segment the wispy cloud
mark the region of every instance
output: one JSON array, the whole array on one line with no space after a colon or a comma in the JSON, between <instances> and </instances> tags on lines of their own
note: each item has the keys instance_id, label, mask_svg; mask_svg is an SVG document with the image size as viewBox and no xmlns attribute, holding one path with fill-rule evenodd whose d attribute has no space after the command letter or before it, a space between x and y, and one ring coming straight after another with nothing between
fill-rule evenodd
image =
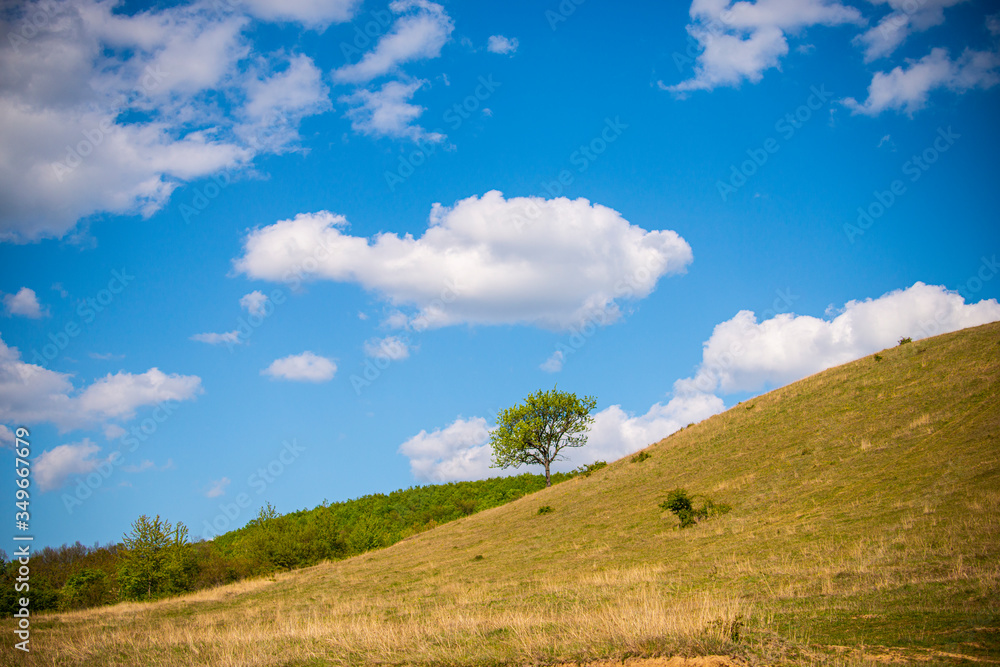
<instances>
[{"instance_id":1,"label":"wispy cloud","mask_svg":"<svg viewBox=\"0 0 1000 667\"><path fill-rule=\"evenodd\" d=\"M401 65L407 62L438 57L454 28L453 22L441 5L425 0L396 0L389 5L391 11L398 16L387 34L381 37L373 49L365 54L359 62L341 67L333 72L334 80L341 83L364 83L394 71Z\"/></svg>"},{"instance_id":2,"label":"wispy cloud","mask_svg":"<svg viewBox=\"0 0 1000 667\"><path fill-rule=\"evenodd\" d=\"M409 357L409 346L407 342L399 337L395 336L389 336L379 339L373 339L365 342L364 347L364 352L366 356L379 359L395 361L403 360Z\"/></svg>"},{"instance_id":3,"label":"wispy cloud","mask_svg":"<svg viewBox=\"0 0 1000 667\"><path fill-rule=\"evenodd\" d=\"M228 477L223 477L222 479L212 482L211 484L204 494L207 498L215 498L224 495L226 488L230 485L231 481Z\"/></svg>"},{"instance_id":4,"label":"wispy cloud","mask_svg":"<svg viewBox=\"0 0 1000 667\"><path fill-rule=\"evenodd\" d=\"M935 48L926 56L918 60L907 60L907 67L899 66L888 72L876 72L868 89L868 98L861 104L853 98L846 98L843 102L853 113L875 116L887 110L899 111L911 115L926 106L931 91L942 88L959 93L975 88L990 88L999 82L1000 55L993 52L967 49L958 59L951 59L946 49Z\"/></svg>"},{"instance_id":5,"label":"wispy cloud","mask_svg":"<svg viewBox=\"0 0 1000 667\"><path fill-rule=\"evenodd\" d=\"M564 353L557 349L547 360L540 365L541 369L547 372L554 373L561 371L564 363Z\"/></svg>"},{"instance_id":6,"label":"wispy cloud","mask_svg":"<svg viewBox=\"0 0 1000 667\"><path fill-rule=\"evenodd\" d=\"M198 342L202 342L214 345L221 344L233 345L241 343L239 332L235 331L220 333L203 333L191 335L190 339Z\"/></svg>"},{"instance_id":7,"label":"wispy cloud","mask_svg":"<svg viewBox=\"0 0 1000 667\"><path fill-rule=\"evenodd\" d=\"M519 42L517 38L510 38L500 35L494 35L489 37L487 46L487 50L493 53L507 55L512 55L518 50Z\"/></svg>"}]
</instances>

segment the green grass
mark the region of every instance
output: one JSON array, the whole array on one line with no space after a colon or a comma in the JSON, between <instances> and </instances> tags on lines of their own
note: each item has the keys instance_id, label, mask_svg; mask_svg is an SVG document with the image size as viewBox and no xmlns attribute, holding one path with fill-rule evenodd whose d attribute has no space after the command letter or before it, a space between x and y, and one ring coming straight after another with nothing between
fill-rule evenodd
<instances>
[{"instance_id":1,"label":"green grass","mask_svg":"<svg viewBox=\"0 0 1000 667\"><path fill-rule=\"evenodd\" d=\"M902 345L794 383L683 430L643 451L651 455L637 466L628 458L508 504L466 517L358 557L163 602L45 616L29 664L158 665L522 665L661 655L726 655L749 664L862 665L881 659L951 664L999 660L1000 642L1000 325L994 324ZM731 505L731 511L684 530L659 505L675 487ZM0 659L13 660L7 642ZM557 510L539 517L542 506Z\"/></svg>"}]
</instances>

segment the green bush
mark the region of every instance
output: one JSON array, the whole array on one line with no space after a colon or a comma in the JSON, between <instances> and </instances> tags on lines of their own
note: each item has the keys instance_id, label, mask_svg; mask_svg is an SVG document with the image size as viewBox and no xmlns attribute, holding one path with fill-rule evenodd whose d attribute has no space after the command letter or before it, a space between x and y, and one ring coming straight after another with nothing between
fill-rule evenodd
<instances>
[{"instance_id":1,"label":"green bush","mask_svg":"<svg viewBox=\"0 0 1000 667\"><path fill-rule=\"evenodd\" d=\"M705 496L697 507L694 502L695 496L691 496L684 489L678 488L669 492L666 500L658 506L662 509L671 512L677 516L680 522L680 528L687 528L702 520L728 513L732 509L728 504L716 503Z\"/></svg>"},{"instance_id":2,"label":"green bush","mask_svg":"<svg viewBox=\"0 0 1000 667\"><path fill-rule=\"evenodd\" d=\"M899 339L898 344L898 345L902 346L900 345L908 344L912 342L912 338L910 337L903 337Z\"/></svg>"},{"instance_id":3,"label":"green bush","mask_svg":"<svg viewBox=\"0 0 1000 667\"><path fill-rule=\"evenodd\" d=\"M581 475L585 477L589 477L594 472L607 466L606 461L597 461L591 464L584 465L573 470L570 474L571 476Z\"/></svg>"},{"instance_id":4,"label":"green bush","mask_svg":"<svg viewBox=\"0 0 1000 667\"><path fill-rule=\"evenodd\" d=\"M537 513L540 515L547 514L554 512L554 509L550 506L546 505L539 508Z\"/></svg>"},{"instance_id":5,"label":"green bush","mask_svg":"<svg viewBox=\"0 0 1000 667\"><path fill-rule=\"evenodd\" d=\"M70 610L98 606L115 602L116 598L111 589L110 578L103 570L91 568L85 568L70 576L66 583L59 592L59 605L61 609Z\"/></svg>"},{"instance_id":6,"label":"green bush","mask_svg":"<svg viewBox=\"0 0 1000 667\"><path fill-rule=\"evenodd\" d=\"M640 463L650 458L651 458L651 454L645 451L641 451L636 456L632 457L631 462L634 463Z\"/></svg>"}]
</instances>

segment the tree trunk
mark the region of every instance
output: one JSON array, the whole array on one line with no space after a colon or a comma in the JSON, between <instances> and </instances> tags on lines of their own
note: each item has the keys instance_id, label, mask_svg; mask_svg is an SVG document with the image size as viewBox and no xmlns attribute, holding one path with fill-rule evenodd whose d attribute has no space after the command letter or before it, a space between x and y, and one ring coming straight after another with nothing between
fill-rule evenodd
<instances>
[{"instance_id":1,"label":"tree trunk","mask_svg":"<svg viewBox=\"0 0 1000 667\"><path fill-rule=\"evenodd\" d=\"M546 487L550 487L551 485L550 468L550 464L547 460L545 463L545 469Z\"/></svg>"}]
</instances>

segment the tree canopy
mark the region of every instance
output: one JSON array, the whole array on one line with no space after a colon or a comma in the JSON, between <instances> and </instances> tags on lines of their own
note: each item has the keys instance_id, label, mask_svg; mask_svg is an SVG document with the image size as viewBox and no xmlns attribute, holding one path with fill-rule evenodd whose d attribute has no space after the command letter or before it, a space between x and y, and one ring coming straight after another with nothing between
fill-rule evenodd
<instances>
[{"instance_id":1,"label":"tree canopy","mask_svg":"<svg viewBox=\"0 0 1000 667\"><path fill-rule=\"evenodd\" d=\"M588 439L586 433L594 418L589 414L596 406L596 398L588 396L581 399L575 394L554 389L546 391L540 390L529 395L523 403L503 410L498 417L497 427L491 432L490 443L493 450L492 467L499 468L518 467L523 464L537 464L545 467L546 486L551 486L550 464L560 459L560 451L566 448L582 447Z\"/></svg>"}]
</instances>

